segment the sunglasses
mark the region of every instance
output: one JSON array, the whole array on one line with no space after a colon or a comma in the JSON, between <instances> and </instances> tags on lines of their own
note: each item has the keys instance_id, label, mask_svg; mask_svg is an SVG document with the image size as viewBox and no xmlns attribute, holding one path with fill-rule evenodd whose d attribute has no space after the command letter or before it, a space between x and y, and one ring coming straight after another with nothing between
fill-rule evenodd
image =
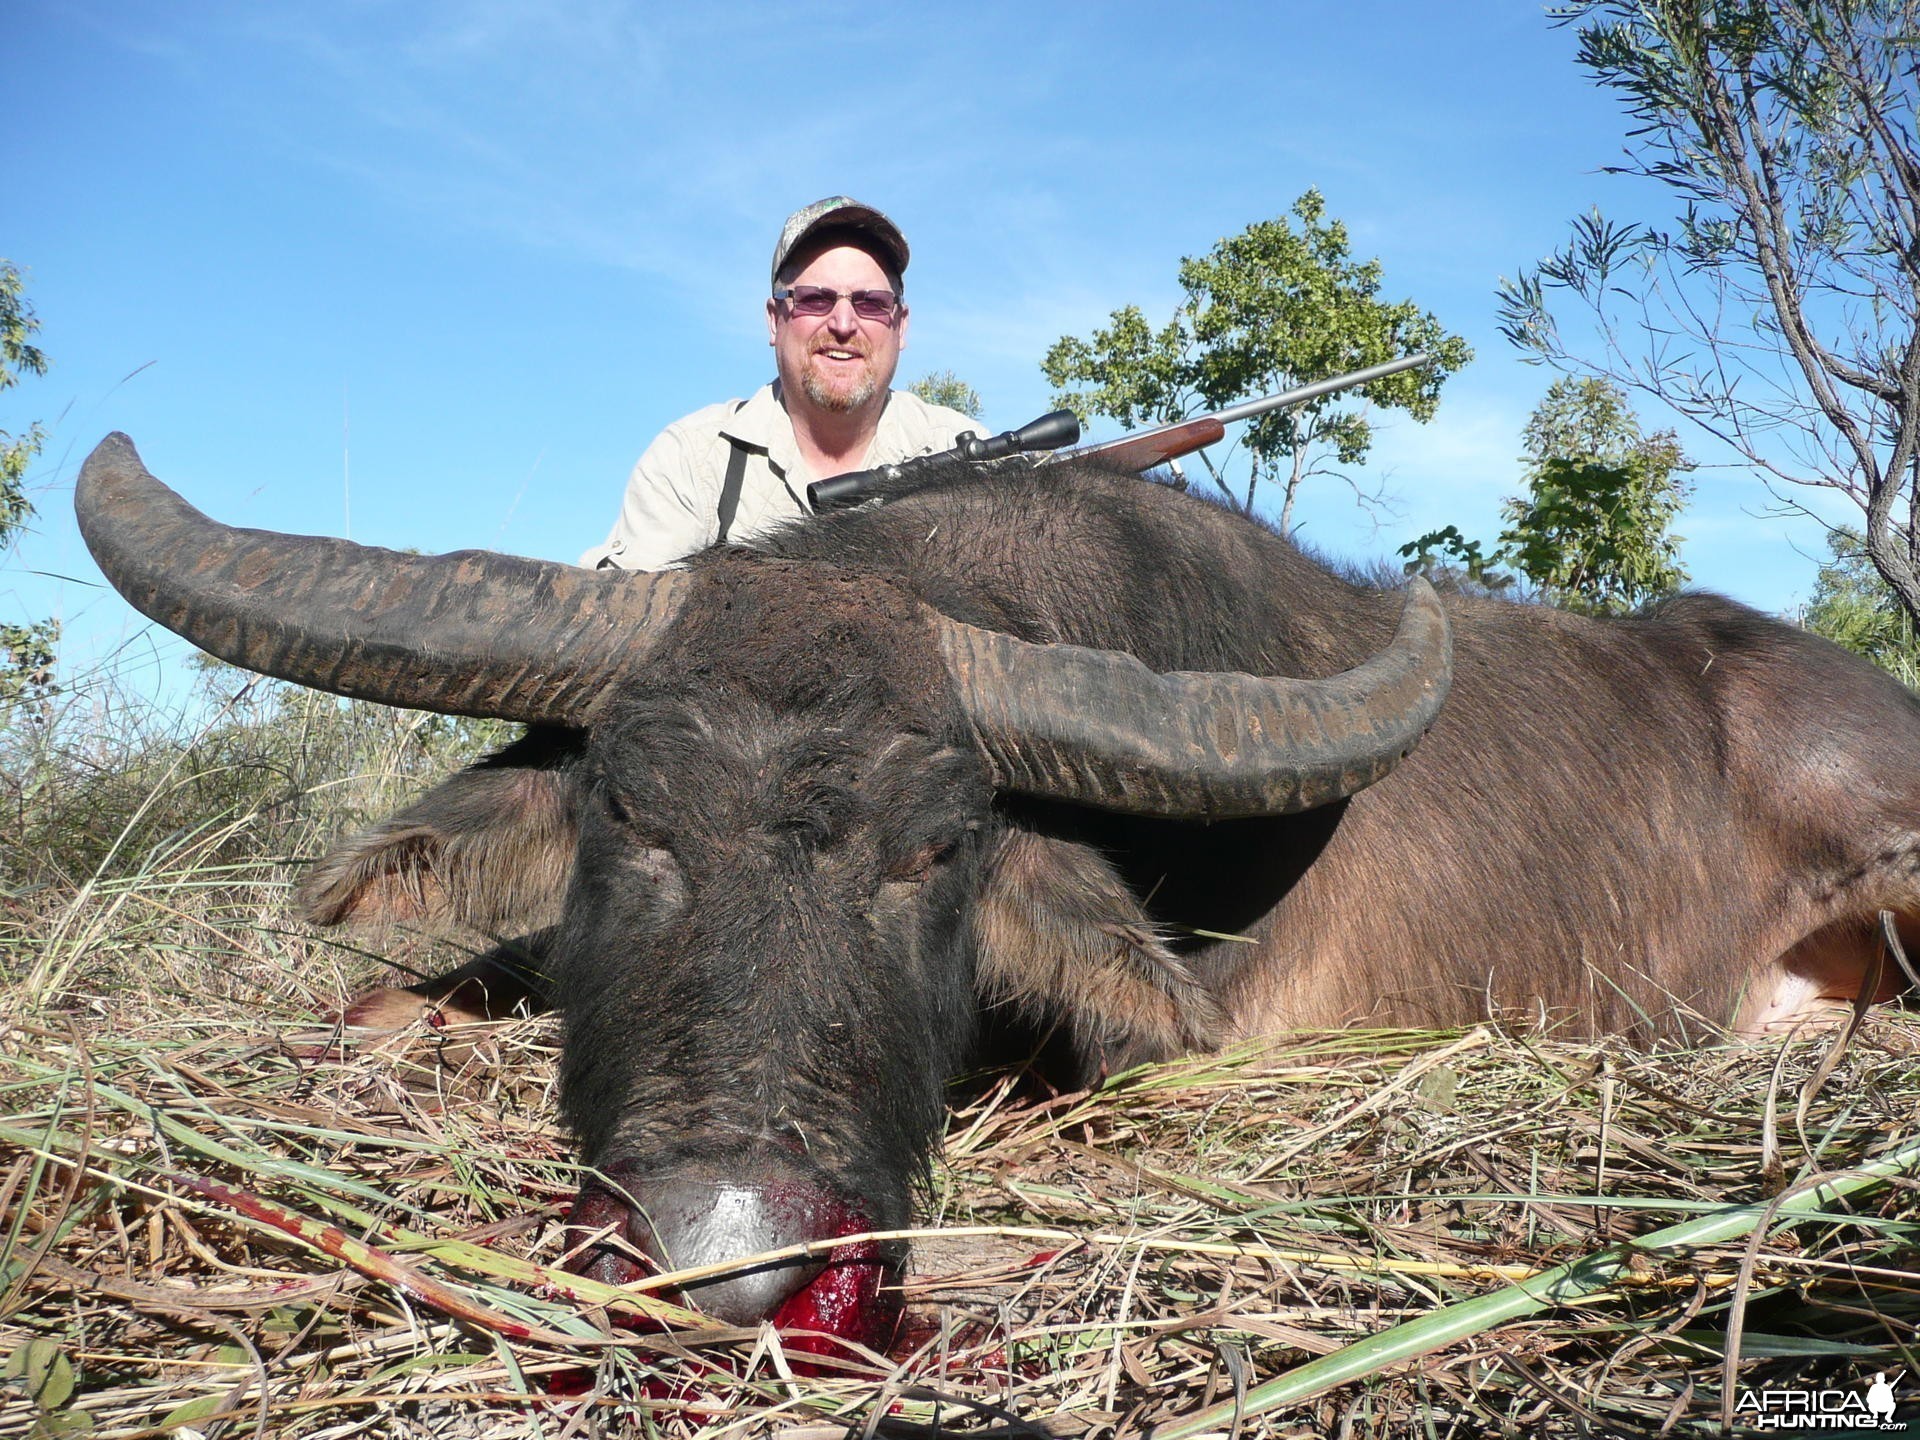
<instances>
[{"instance_id":1,"label":"sunglasses","mask_svg":"<svg viewBox=\"0 0 1920 1440\"><path fill-rule=\"evenodd\" d=\"M848 299L857 318L869 321L890 322L901 304L901 297L890 289L871 289L843 292L824 287L808 285L797 285L773 290L773 298L787 303L795 317L820 317L831 313L841 298Z\"/></svg>"}]
</instances>

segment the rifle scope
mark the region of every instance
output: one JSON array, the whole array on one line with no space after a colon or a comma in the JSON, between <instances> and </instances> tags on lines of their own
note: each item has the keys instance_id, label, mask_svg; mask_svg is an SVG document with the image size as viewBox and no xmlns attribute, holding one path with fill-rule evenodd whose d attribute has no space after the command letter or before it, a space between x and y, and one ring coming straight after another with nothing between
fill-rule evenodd
<instances>
[{"instance_id":1,"label":"rifle scope","mask_svg":"<svg viewBox=\"0 0 1920 1440\"><path fill-rule=\"evenodd\" d=\"M951 460L978 462L998 460L1018 454L1055 449L1074 443L1080 436L1079 422L1073 411L1063 409L1049 413L1020 428L983 439L970 432L961 432L953 449L893 464L849 473L809 484L808 500L815 511L846 507L859 502L878 485Z\"/></svg>"}]
</instances>

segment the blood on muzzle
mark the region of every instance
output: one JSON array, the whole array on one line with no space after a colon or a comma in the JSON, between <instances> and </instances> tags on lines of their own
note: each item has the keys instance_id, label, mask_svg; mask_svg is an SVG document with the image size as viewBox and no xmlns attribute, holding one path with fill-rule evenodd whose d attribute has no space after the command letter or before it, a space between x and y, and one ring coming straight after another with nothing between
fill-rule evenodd
<instances>
[{"instance_id":1,"label":"blood on muzzle","mask_svg":"<svg viewBox=\"0 0 1920 1440\"><path fill-rule=\"evenodd\" d=\"M622 1285L652 1274L710 1266L873 1229L867 1206L820 1180L765 1160L750 1167L695 1165L661 1176L642 1176L631 1166L614 1164L584 1185L568 1219L573 1245L585 1247L572 1259L570 1268L602 1283ZM769 1320L780 1326L822 1330L863 1343L883 1345L891 1334L900 1307L896 1288L904 1247L865 1240L815 1256L771 1261L685 1285L677 1296L714 1319L745 1327Z\"/></svg>"}]
</instances>

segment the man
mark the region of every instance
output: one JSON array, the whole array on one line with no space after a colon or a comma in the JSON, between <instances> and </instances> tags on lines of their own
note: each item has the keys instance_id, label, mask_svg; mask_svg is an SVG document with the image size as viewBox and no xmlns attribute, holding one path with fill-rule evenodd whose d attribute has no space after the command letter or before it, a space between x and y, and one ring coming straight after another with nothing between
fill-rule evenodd
<instances>
[{"instance_id":1,"label":"man","mask_svg":"<svg viewBox=\"0 0 1920 1440\"><path fill-rule=\"evenodd\" d=\"M889 388L907 338L908 314L902 283L910 252L902 232L882 213L842 195L810 204L787 219L774 252L767 322L778 378L748 399L708 407L670 425L648 448L632 471L618 518L607 541L581 558L585 566L656 570L719 541L741 542L810 512L805 489L812 481L951 448L960 432L981 428L968 416Z\"/></svg>"}]
</instances>

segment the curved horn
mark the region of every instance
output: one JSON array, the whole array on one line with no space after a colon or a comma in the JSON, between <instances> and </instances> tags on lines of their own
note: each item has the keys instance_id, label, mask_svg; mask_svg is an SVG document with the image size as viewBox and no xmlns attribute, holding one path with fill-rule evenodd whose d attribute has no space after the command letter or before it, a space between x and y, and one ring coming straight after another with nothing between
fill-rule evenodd
<instances>
[{"instance_id":1,"label":"curved horn","mask_svg":"<svg viewBox=\"0 0 1920 1440\"><path fill-rule=\"evenodd\" d=\"M1129 813L1202 820L1294 813L1332 803L1381 779L1408 754L1440 712L1452 678L1447 618L1429 583L1417 577L1409 583L1398 629L1389 647L1353 670L1322 680L1263 678L1228 672L1154 673L1130 654L1065 645L1037 645L941 617L936 621L947 664L975 733L1001 788Z\"/></svg>"},{"instance_id":2,"label":"curved horn","mask_svg":"<svg viewBox=\"0 0 1920 1440\"><path fill-rule=\"evenodd\" d=\"M437 712L556 724L581 724L608 682L628 669L677 610L682 576L600 571L476 551L421 557L343 541L227 527L196 511L148 472L127 436L114 433L98 444L82 469L74 500L82 534L108 580L136 609L210 653L250 670L342 695Z\"/></svg>"}]
</instances>

